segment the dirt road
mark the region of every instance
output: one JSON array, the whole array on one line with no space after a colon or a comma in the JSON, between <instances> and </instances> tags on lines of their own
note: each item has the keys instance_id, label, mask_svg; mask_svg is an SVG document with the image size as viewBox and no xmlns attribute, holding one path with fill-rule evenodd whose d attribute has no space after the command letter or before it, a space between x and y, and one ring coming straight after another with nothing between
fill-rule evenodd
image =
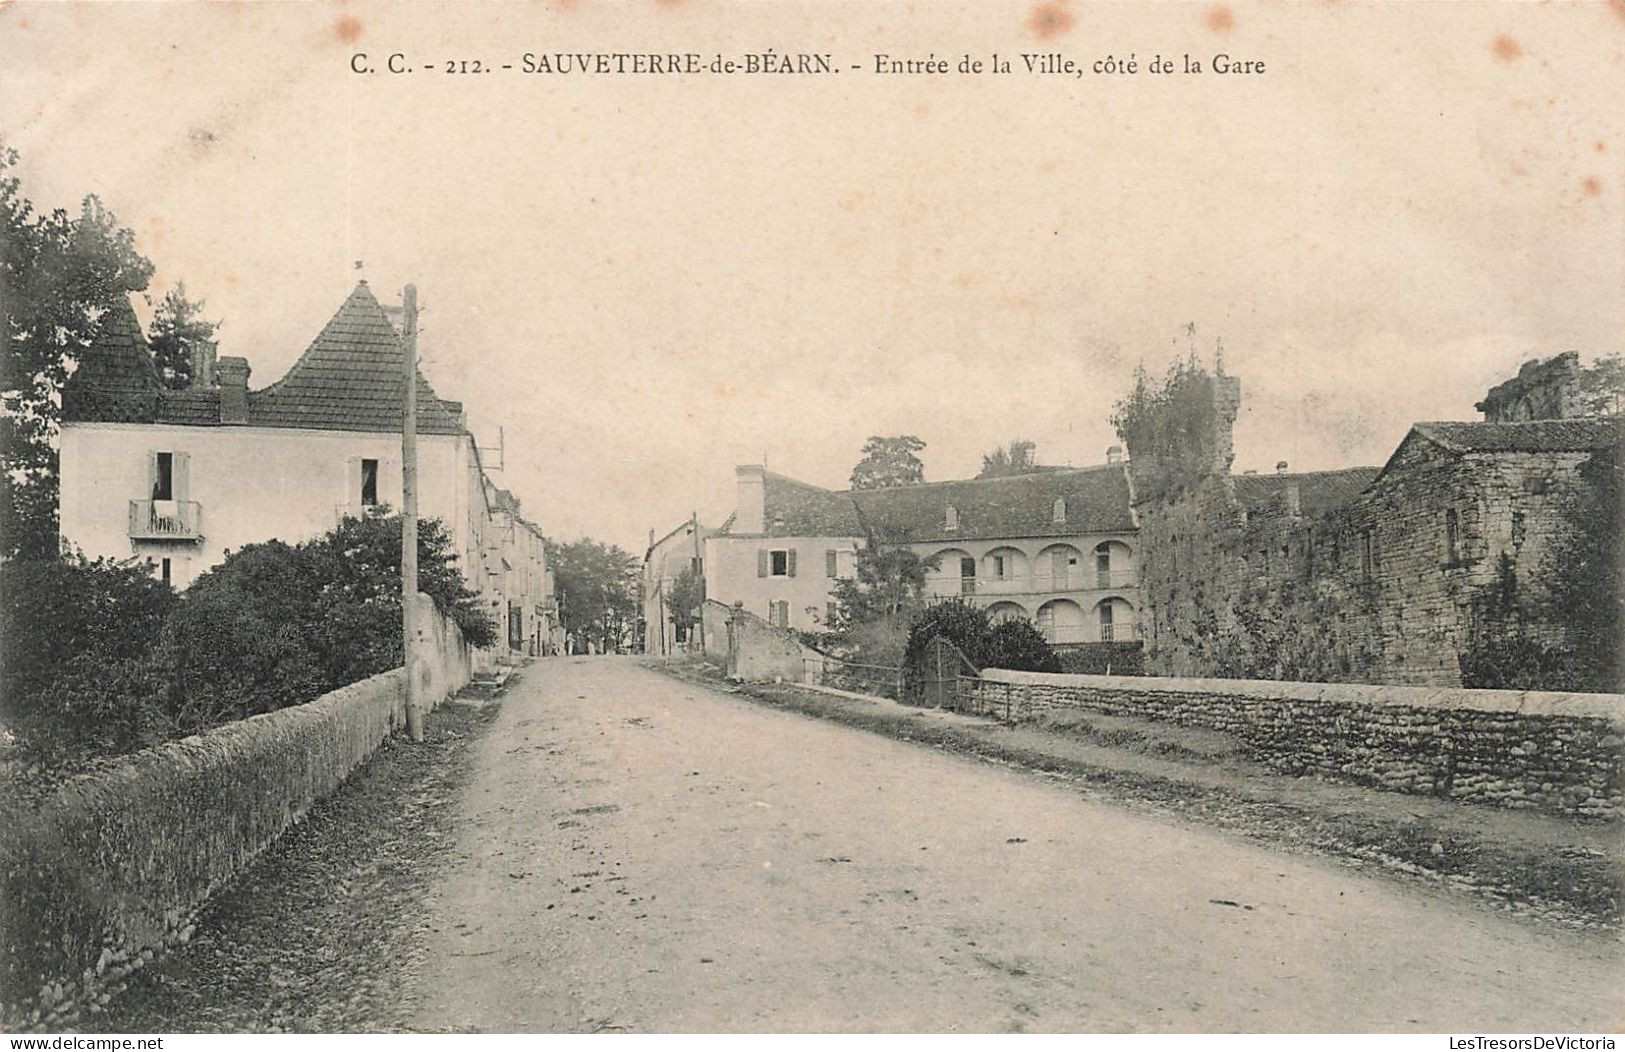
<instances>
[{"instance_id":1,"label":"dirt road","mask_svg":"<svg viewBox=\"0 0 1625 1052\"><path fill-rule=\"evenodd\" d=\"M503 701L462 804L460 861L431 895L432 944L413 996L417 1029L501 1031L1387 1031L1471 1032L1616 1030L1625 1019L1625 951L1613 940L1551 931L1459 901L1186 827L1135 816L1024 771L1008 770L782 712L662 676L621 658L538 662Z\"/></svg>"}]
</instances>

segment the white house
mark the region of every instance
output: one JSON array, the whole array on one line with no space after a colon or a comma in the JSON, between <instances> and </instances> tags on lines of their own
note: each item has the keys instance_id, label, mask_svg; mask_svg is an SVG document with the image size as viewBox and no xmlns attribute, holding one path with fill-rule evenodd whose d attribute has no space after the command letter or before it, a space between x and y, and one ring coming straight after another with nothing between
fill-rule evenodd
<instances>
[{"instance_id":1,"label":"white house","mask_svg":"<svg viewBox=\"0 0 1625 1052\"><path fill-rule=\"evenodd\" d=\"M689 570L704 578L704 542L717 531L701 525L695 517L680 524L659 539L655 539L652 530L650 543L644 558L642 578L643 653L664 656L683 650L695 641L689 637L703 632L703 625L680 625L676 623L670 602L677 579Z\"/></svg>"},{"instance_id":2,"label":"white house","mask_svg":"<svg viewBox=\"0 0 1625 1052\"><path fill-rule=\"evenodd\" d=\"M149 347L127 302L112 310L64 390L60 451L60 532L64 541L91 556L149 559L156 573L179 589L244 545L274 538L293 543L328 532L344 517L384 506L400 508L403 346L386 312L363 280L285 376L261 390L249 390L250 366L242 357L215 357L212 346L196 354L192 387L179 391L162 389ZM502 590L502 562L513 562L511 522L519 508L499 509L459 402L441 400L419 372L417 382L419 515L440 519L451 534L464 577L486 597L502 629L510 634L510 605ZM532 612L547 598L537 594L524 600Z\"/></svg>"},{"instance_id":3,"label":"white house","mask_svg":"<svg viewBox=\"0 0 1625 1052\"><path fill-rule=\"evenodd\" d=\"M1137 641L1139 596L1135 563L1136 527L1125 464L1114 447L1107 464L1091 468L1046 470L1022 476L834 492L748 465L736 469L738 493L734 517L706 543L707 595L726 604L737 603L777 625L818 631L834 615L833 585L854 573L857 550L873 538L907 547L932 563L926 591L933 597L958 596L985 608L994 617L1030 618L1053 644Z\"/></svg>"}]
</instances>

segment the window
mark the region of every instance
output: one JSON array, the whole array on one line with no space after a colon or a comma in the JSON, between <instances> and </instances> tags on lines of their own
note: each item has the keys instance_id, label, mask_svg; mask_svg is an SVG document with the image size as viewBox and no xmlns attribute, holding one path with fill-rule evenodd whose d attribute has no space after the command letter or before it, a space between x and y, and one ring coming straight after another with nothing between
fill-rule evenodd
<instances>
[{"instance_id":1,"label":"window","mask_svg":"<svg viewBox=\"0 0 1625 1052\"><path fill-rule=\"evenodd\" d=\"M945 529L948 531L956 531L959 527L959 515L956 507L950 505L946 507L945 516Z\"/></svg>"},{"instance_id":2,"label":"window","mask_svg":"<svg viewBox=\"0 0 1625 1052\"><path fill-rule=\"evenodd\" d=\"M1058 497L1054 502L1052 510L1052 514L1053 522L1057 524L1065 524L1067 517L1067 509L1065 497Z\"/></svg>"},{"instance_id":3,"label":"window","mask_svg":"<svg viewBox=\"0 0 1625 1052\"><path fill-rule=\"evenodd\" d=\"M1373 534L1370 529L1362 532L1361 570L1363 578L1368 580L1372 578L1375 568L1375 551Z\"/></svg>"},{"instance_id":4,"label":"window","mask_svg":"<svg viewBox=\"0 0 1625 1052\"><path fill-rule=\"evenodd\" d=\"M1006 556L1002 555L993 555L993 565L995 578L1002 580L1007 578L1007 565Z\"/></svg>"},{"instance_id":5,"label":"window","mask_svg":"<svg viewBox=\"0 0 1625 1052\"><path fill-rule=\"evenodd\" d=\"M1525 517L1523 511L1513 511L1511 518L1511 541L1515 549L1519 548L1523 545L1525 538Z\"/></svg>"},{"instance_id":6,"label":"window","mask_svg":"<svg viewBox=\"0 0 1625 1052\"><path fill-rule=\"evenodd\" d=\"M976 589L976 562L974 558L968 557L960 557L961 594L974 594Z\"/></svg>"},{"instance_id":7,"label":"window","mask_svg":"<svg viewBox=\"0 0 1625 1052\"><path fill-rule=\"evenodd\" d=\"M155 454L153 466L153 484L151 500L174 500L174 455L170 452L159 452Z\"/></svg>"},{"instance_id":8,"label":"window","mask_svg":"<svg viewBox=\"0 0 1625 1052\"><path fill-rule=\"evenodd\" d=\"M826 602L825 619L826 626L835 624L838 616L838 606L835 601Z\"/></svg>"},{"instance_id":9,"label":"window","mask_svg":"<svg viewBox=\"0 0 1625 1052\"><path fill-rule=\"evenodd\" d=\"M1444 526L1445 532L1445 551L1447 564L1454 566L1459 562L1458 541L1458 528L1459 524L1457 512L1453 509L1446 509Z\"/></svg>"},{"instance_id":10,"label":"window","mask_svg":"<svg viewBox=\"0 0 1625 1052\"><path fill-rule=\"evenodd\" d=\"M368 507L376 506L378 502L378 487L379 461L375 459L361 459L361 484L360 501L363 506Z\"/></svg>"},{"instance_id":11,"label":"window","mask_svg":"<svg viewBox=\"0 0 1625 1052\"><path fill-rule=\"evenodd\" d=\"M758 577L779 576L796 577L796 552L792 550L776 550L758 549Z\"/></svg>"},{"instance_id":12,"label":"window","mask_svg":"<svg viewBox=\"0 0 1625 1052\"><path fill-rule=\"evenodd\" d=\"M769 623L776 627L789 628L788 601L784 600L775 600L769 602Z\"/></svg>"},{"instance_id":13,"label":"window","mask_svg":"<svg viewBox=\"0 0 1625 1052\"><path fill-rule=\"evenodd\" d=\"M161 563L160 574L162 582L166 584L172 584L172 562L170 558L162 558Z\"/></svg>"},{"instance_id":14,"label":"window","mask_svg":"<svg viewBox=\"0 0 1625 1052\"><path fill-rule=\"evenodd\" d=\"M1111 587L1111 559L1109 543L1102 543L1094 549L1097 586L1102 587Z\"/></svg>"},{"instance_id":15,"label":"window","mask_svg":"<svg viewBox=\"0 0 1625 1052\"><path fill-rule=\"evenodd\" d=\"M832 579L838 577L838 554L836 550L831 549L825 551L825 563L826 577Z\"/></svg>"},{"instance_id":16,"label":"window","mask_svg":"<svg viewBox=\"0 0 1625 1052\"><path fill-rule=\"evenodd\" d=\"M1114 640L1114 625L1113 604L1109 602L1103 602L1099 606L1100 639L1106 643Z\"/></svg>"}]
</instances>

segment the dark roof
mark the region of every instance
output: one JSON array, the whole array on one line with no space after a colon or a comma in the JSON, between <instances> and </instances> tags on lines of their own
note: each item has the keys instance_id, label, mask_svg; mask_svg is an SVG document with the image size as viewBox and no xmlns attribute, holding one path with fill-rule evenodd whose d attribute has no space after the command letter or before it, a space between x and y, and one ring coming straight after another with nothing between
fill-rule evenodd
<instances>
[{"instance_id":1,"label":"dark roof","mask_svg":"<svg viewBox=\"0 0 1625 1052\"><path fill-rule=\"evenodd\" d=\"M401 380L405 350L388 318L366 283L362 280L311 345L282 379L263 390L249 393L249 423L258 426L384 432L399 431L402 425ZM459 434L464 431L460 403L440 400L419 371L417 427L422 433Z\"/></svg>"},{"instance_id":2,"label":"dark roof","mask_svg":"<svg viewBox=\"0 0 1625 1052\"><path fill-rule=\"evenodd\" d=\"M77 368L64 387L62 394L63 420L91 421L151 422L155 419L161 385L150 348L127 298L121 295L99 320L96 332L89 345L75 354Z\"/></svg>"},{"instance_id":3,"label":"dark roof","mask_svg":"<svg viewBox=\"0 0 1625 1052\"><path fill-rule=\"evenodd\" d=\"M1079 469L1066 469L992 479L958 481L852 492L867 526L890 539L913 541L1059 536L1132 531L1137 527L1132 515L1126 463ZM946 511L950 505L957 511L958 528L951 531L946 528ZM1065 521L1055 522L1055 501L1065 499Z\"/></svg>"},{"instance_id":4,"label":"dark roof","mask_svg":"<svg viewBox=\"0 0 1625 1052\"><path fill-rule=\"evenodd\" d=\"M901 543L1125 532L1134 530L1125 464L1081 469L1058 469L996 479L954 481L865 490L832 491L765 471L764 518L767 536L875 536ZM1066 498L1066 520L1060 524L1054 520L1055 499ZM958 529L946 529L947 507L957 510ZM717 532L731 532L732 519Z\"/></svg>"},{"instance_id":5,"label":"dark roof","mask_svg":"<svg viewBox=\"0 0 1625 1052\"><path fill-rule=\"evenodd\" d=\"M1413 425L1413 431L1449 450L1456 452L1547 452L1592 450L1618 445L1625 439L1625 417L1585 417L1511 422L1424 422Z\"/></svg>"},{"instance_id":6,"label":"dark roof","mask_svg":"<svg viewBox=\"0 0 1625 1052\"><path fill-rule=\"evenodd\" d=\"M848 492L831 491L770 472L764 472L764 522L768 536L862 536L864 532L857 508Z\"/></svg>"},{"instance_id":7,"label":"dark roof","mask_svg":"<svg viewBox=\"0 0 1625 1052\"><path fill-rule=\"evenodd\" d=\"M158 422L202 426L216 426L220 424L219 389L164 390L159 394Z\"/></svg>"},{"instance_id":8,"label":"dark roof","mask_svg":"<svg viewBox=\"0 0 1625 1052\"><path fill-rule=\"evenodd\" d=\"M1288 483L1296 483L1299 491L1299 508L1304 515L1315 515L1334 510L1351 502L1379 475L1381 469L1374 467L1357 467L1327 471L1262 475L1233 475L1236 500L1249 511L1283 507L1282 492Z\"/></svg>"}]
</instances>

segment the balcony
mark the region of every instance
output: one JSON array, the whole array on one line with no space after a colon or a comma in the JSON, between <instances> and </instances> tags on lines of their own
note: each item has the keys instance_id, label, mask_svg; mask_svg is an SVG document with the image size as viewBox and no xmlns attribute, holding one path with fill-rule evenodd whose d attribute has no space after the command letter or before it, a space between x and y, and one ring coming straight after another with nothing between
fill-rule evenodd
<instances>
[{"instance_id":1,"label":"balcony","mask_svg":"<svg viewBox=\"0 0 1625 1052\"><path fill-rule=\"evenodd\" d=\"M1052 645L1072 645L1103 642L1132 642L1141 639L1134 623L1091 626L1080 624L1068 624L1058 625L1040 620L1037 626L1041 634Z\"/></svg>"},{"instance_id":2,"label":"balcony","mask_svg":"<svg viewBox=\"0 0 1625 1052\"><path fill-rule=\"evenodd\" d=\"M202 539L200 503L193 501L157 500L131 500L129 504L129 535L132 540L185 541L198 541Z\"/></svg>"},{"instance_id":3,"label":"balcony","mask_svg":"<svg viewBox=\"0 0 1625 1052\"><path fill-rule=\"evenodd\" d=\"M388 515L392 510L389 506L379 503L355 502L335 505L335 526L347 518L355 518L359 519L371 517Z\"/></svg>"},{"instance_id":4,"label":"balcony","mask_svg":"<svg viewBox=\"0 0 1625 1052\"><path fill-rule=\"evenodd\" d=\"M1137 572L1131 569L1122 570L1086 572L1078 570L1068 574L1041 574L1019 575L1002 578L981 577L939 578L928 582L928 589L935 595L992 596L1031 595L1131 588L1138 585Z\"/></svg>"}]
</instances>

